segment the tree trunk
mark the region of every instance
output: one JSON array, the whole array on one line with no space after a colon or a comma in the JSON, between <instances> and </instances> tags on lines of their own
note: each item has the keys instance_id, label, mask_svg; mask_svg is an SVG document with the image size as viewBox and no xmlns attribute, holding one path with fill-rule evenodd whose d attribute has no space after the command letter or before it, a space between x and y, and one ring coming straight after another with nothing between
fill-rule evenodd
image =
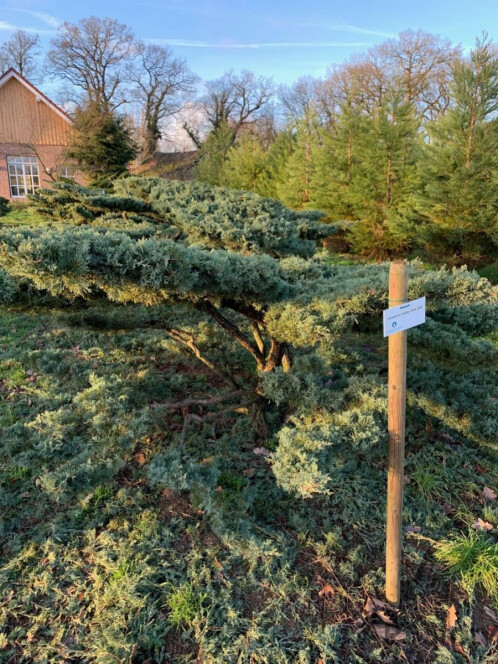
<instances>
[{"instance_id":1,"label":"tree trunk","mask_svg":"<svg viewBox=\"0 0 498 664\"><path fill-rule=\"evenodd\" d=\"M267 407L267 404L263 397L258 397L250 407L250 418L257 440L266 440L269 436L269 427L265 415Z\"/></svg>"},{"instance_id":2,"label":"tree trunk","mask_svg":"<svg viewBox=\"0 0 498 664\"><path fill-rule=\"evenodd\" d=\"M348 154L347 175L347 181L349 185L351 177L352 155L352 142L353 138L351 130L349 130L348 135L348 148L347 152Z\"/></svg>"}]
</instances>

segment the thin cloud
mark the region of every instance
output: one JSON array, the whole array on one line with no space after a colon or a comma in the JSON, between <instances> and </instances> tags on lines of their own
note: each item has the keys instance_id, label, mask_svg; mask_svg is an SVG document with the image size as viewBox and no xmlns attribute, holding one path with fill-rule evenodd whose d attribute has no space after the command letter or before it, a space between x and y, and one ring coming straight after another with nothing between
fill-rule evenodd
<instances>
[{"instance_id":1,"label":"thin cloud","mask_svg":"<svg viewBox=\"0 0 498 664\"><path fill-rule=\"evenodd\" d=\"M210 42L181 39L150 38L145 41L153 43L166 44L172 46L198 48L231 49L261 49L268 48L321 47L325 48L338 47L363 47L372 45L368 42L337 42L333 41L319 42L272 42L250 43L216 42Z\"/></svg>"},{"instance_id":2,"label":"thin cloud","mask_svg":"<svg viewBox=\"0 0 498 664\"><path fill-rule=\"evenodd\" d=\"M14 25L10 23L4 21L0 21L0 32L13 32L21 30L25 32L36 34L47 35L51 35L55 34L55 30L48 30L40 29L29 27Z\"/></svg>"},{"instance_id":3,"label":"thin cloud","mask_svg":"<svg viewBox=\"0 0 498 664\"><path fill-rule=\"evenodd\" d=\"M392 38L396 36L394 33L365 28L345 23L327 23L326 21L322 22L306 22L284 21L289 25L298 25L302 27L310 28L320 30L325 30L333 32L340 32L353 34L366 35L385 38Z\"/></svg>"},{"instance_id":4,"label":"thin cloud","mask_svg":"<svg viewBox=\"0 0 498 664\"><path fill-rule=\"evenodd\" d=\"M23 11L40 20L46 24L52 27L57 28L60 26L61 22L57 17L51 15L44 12L33 11L29 10L23 10Z\"/></svg>"},{"instance_id":5,"label":"thin cloud","mask_svg":"<svg viewBox=\"0 0 498 664\"><path fill-rule=\"evenodd\" d=\"M45 12L36 11L27 9L19 8L4 7L0 7L1 10L6 11L15 11L24 13L38 19L42 22L54 28L58 28L61 22L58 18Z\"/></svg>"},{"instance_id":6,"label":"thin cloud","mask_svg":"<svg viewBox=\"0 0 498 664\"><path fill-rule=\"evenodd\" d=\"M396 36L395 34L387 32L375 30L367 29L356 26L349 24L344 24L340 23L342 24L323 25L321 27L334 31L351 33L358 34L362 34L374 36L392 38ZM315 27L319 27L318 25Z\"/></svg>"}]
</instances>

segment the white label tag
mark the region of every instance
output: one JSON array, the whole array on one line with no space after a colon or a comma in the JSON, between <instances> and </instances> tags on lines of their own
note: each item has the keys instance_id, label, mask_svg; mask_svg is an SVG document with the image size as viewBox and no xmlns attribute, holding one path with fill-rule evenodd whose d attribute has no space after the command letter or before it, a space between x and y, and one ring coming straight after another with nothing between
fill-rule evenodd
<instances>
[{"instance_id":1,"label":"white label tag","mask_svg":"<svg viewBox=\"0 0 498 664\"><path fill-rule=\"evenodd\" d=\"M389 336L395 333L400 332L421 324L425 322L425 318L426 298L424 297L384 310L383 313L384 337Z\"/></svg>"}]
</instances>

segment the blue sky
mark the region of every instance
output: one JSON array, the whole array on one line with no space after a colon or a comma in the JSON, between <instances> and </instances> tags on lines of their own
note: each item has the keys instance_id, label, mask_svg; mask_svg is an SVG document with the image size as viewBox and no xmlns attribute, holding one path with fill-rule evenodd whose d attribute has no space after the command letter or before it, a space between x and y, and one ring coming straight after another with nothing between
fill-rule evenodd
<instances>
[{"instance_id":1,"label":"blue sky","mask_svg":"<svg viewBox=\"0 0 498 664\"><path fill-rule=\"evenodd\" d=\"M144 40L170 44L178 55L185 58L193 70L205 79L217 77L228 69L247 69L272 77L278 82L290 83L302 75L322 76L330 64L341 61L409 28L420 29L441 35L468 48L474 43L475 36L485 29L498 41L498 0L418 0L394 2L390 0L328 0L132 0L87 0L83 2L50 0L0 0L0 42L7 38L13 29L20 27L38 32L47 46L59 23L65 21L75 22L85 16L113 17L130 26L138 37Z\"/></svg>"}]
</instances>

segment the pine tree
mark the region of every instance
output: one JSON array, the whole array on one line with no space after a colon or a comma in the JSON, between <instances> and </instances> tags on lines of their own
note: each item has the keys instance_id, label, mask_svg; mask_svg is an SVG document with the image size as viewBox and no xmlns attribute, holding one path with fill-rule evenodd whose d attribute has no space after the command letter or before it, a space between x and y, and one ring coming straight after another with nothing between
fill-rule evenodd
<instances>
[{"instance_id":1,"label":"pine tree","mask_svg":"<svg viewBox=\"0 0 498 664\"><path fill-rule=\"evenodd\" d=\"M364 143L362 136L368 129L368 120L361 107L357 105L352 97L348 96L340 106L332 124L321 130L321 148L318 152L315 160L311 194L313 203L317 208L322 209L333 219L356 220L363 211L353 192L353 186L362 154L358 146Z\"/></svg>"},{"instance_id":2,"label":"pine tree","mask_svg":"<svg viewBox=\"0 0 498 664\"><path fill-rule=\"evenodd\" d=\"M263 196L271 195L271 191L268 153L264 150L261 139L255 134L245 133L228 152L223 168L222 179L223 184L236 189L256 192Z\"/></svg>"},{"instance_id":3,"label":"pine tree","mask_svg":"<svg viewBox=\"0 0 498 664\"><path fill-rule=\"evenodd\" d=\"M104 111L98 104L90 104L86 107L77 109L75 115L73 140L67 151L68 158L74 160L87 175L91 185L106 187L110 185L115 178L127 172L128 164L137 156L137 148L132 136L130 127L126 123L125 118L110 111Z\"/></svg>"},{"instance_id":4,"label":"pine tree","mask_svg":"<svg viewBox=\"0 0 498 664\"><path fill-rule=\"evenodd\" d=\"M278 197L278 190L283 184L285 177L285 168L287 163L294 151L296 144L296 136L292 129L288 127L279 133L269 148L268 153L268 169L269 179L267 185L268 191L267 196Z\"/></svg>"},{"instance_id":5,"label":"pine tree","mask_svg":"<svg viewBox=\"0 0 498 664\"><path fill-rule=\"evenodd\" d=\"M446 245L445 251L454 250L461 259L478 261L480 254L498 250L498 117L498 58L492 44L485 35L481 39L477 39L475 48L468 59L460 61L454 69L451 90L452 101L447 113L429 128L431 142L427 147L422 170L425 176L425 186L419 209L430 222L428 238L437 245Z\"/></svg>"},{"instance_id":6,"label":"pine tree","mask_svg":"<svg viewBox=\"0 0 498 664\"><path fill-rule=\"evenodd\" d=\"M419 186L418 162L420 150L420 137L418 133L418 120L415 115L413 105L405 102L397 92L386 96L377 113L364 121L357 143L358 162L352 175L348 198L357 218L349 233L353 250L364 254L377 255L399 255L408 251L416 242L416 196Z\"/></svg>"},{"instance_id":7,"label":"pine tree","mask_svg":"<svg viewBox=\"0 0 498 664\"><path fill-rule=\"evenodd\" d=\"M319 137L317 116L311 108L306 111L304 119L298 122L295 127L295 138L294 149L282 169L281 180L277 186L278 197L287 205L299 210L311 207L311 194L313 186L312 182L314 170L314 164L317 154Z\"/></svg>"},{"instance_id":8,"label":"pine tree","mask_svg":"<svg viewBox=\"0 0 498 664\"><path fill-rule=\"evenodd\" d=\"M414 244L416 232L415 219L415 196L419 187L418 161L420 150L420 138L418 134L418 121L412 105L405 103L400 94L392 93L385 96L379 108L373 113L367 113L362 105L353 96L347 97L341 105L332 125L321 131L321 146L315 159L311 195L312 205L325 211L332 220L345 220L346 236L355 252L379 256L402 253Z\"/></svg>"},{"instance_id":9,"label":"pine tree","mask_svg":"<svg viewBox=\"0 0 498 664\"><path fill-rule=\"evenodd\" d=\"M199 154L199 159L195 171L196 179L207 184L216 185L223 185L223 172L224 166L229 150L233 146L235 138L234 130L223 120L219 124L208 136L202 145Z\"/></svg>"}]
</instances>

